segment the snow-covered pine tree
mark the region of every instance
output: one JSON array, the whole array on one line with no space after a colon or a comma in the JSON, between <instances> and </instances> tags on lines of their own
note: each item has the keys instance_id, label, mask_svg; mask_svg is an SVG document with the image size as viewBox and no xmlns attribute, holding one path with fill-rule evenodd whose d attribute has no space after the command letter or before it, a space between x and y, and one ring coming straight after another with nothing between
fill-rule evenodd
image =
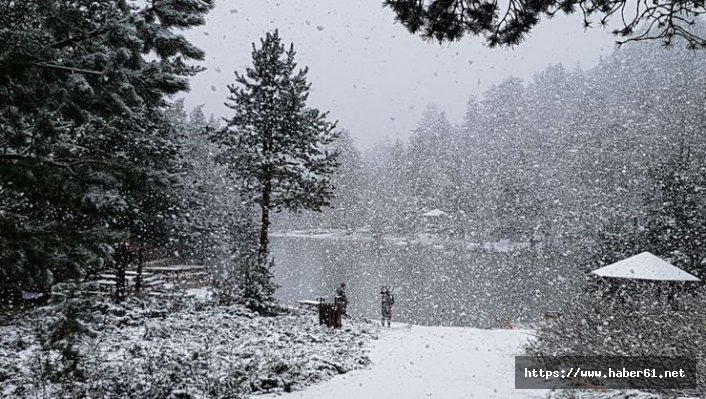
<instances>
[{"instance_id":1,"label":"snow-covered pine tree","mask_svg":"<svg viewBox=\"0 0 706 399\"><path fill-rule=\"evenodd\" d=\"M361 206L361 194L363 187L363 175L361 155L357 149L350 134L347 130L341 130L340 135L334 143L333 147L339 154L339 161L340 165L332 179L333 183L336 188L336 197L331 205L334 208L327 212L328 223L329 227L349 229L356 227L363 227L360 223L362 221L360 212Z\"/></svg>"},{"instance_id":2,"label":"snow-covered pine tree","mask_svg":"<svg viewBox=\"0 0 706 399\"><path fill-rule=\"evenodd\" d=\"M168 188L173 184L172 164L178 151L174 131L165 120L162 111L165 96L188 89L188 77L200 70L186 63L190 59L203 59L204 53L192 45L177 31L203 24L205 14L213 7L212 0L181 0L136 2L123 0L104 2L89 0L55 1L27 0L23 1L0 1L0 42L9 44L0 48L0 186L2 193L0 219L0 295L15 295L22 290L48 290L53 282L105 266L105 261L110 261L117 243L152 241L164 243L171 233L170 221L175 210Z\"/></svg>"},{"instance_id":3,"label":"snow-covered pine tree","mask_svg":"<svg viewBox=\"0 0 706 399\"><path fill-rule=\"evenodd\" d=\"M293 44L286 50L277 31L267 34L261 41L259 49L254 43L252 54L253 64L242 75L236 72L236 84L229 85L230 94L227 105L236 114L227 121L227 127L217 133L216 139L225 149L220 159L243 177L244 190L252 194L253 201L260 206L261 214L259 246L258 253L263 260L268 254L270 214L282 210L299 211L304 209L317 211L328 205L333 195L331 176L337 165L337 153L327 149L339 134L335 131L336 123L327 121L327 114L306 105L311 85L305 79L309 68L297 69Z\"/></svg>"},{"instance_id":4,"label":"snow-covered pine tree","mask_svg":"<svg viewBox=\"0 0 706 399\"><path fill-rule=\"evenodd\" d=\"M651 173L654 184L653 189L646 192L646 218L643 234L646 249L673 262L700 277L704 275L704 256L703 249L706 242L706 200L702 192L706 184L706 170L698 160L703 158L704 151L695 145L689 148L680 143L677 155L673 154L666 162L655 167ZM696 157L691 151L699 153Z\"/></svg>"},{"instance_id":5,"label":"snow-covered pine tree","mask_svg":"<svg viewBox=\"0 0 706 399\"><path fill-rule=\"evenodd\" d=\"M263 315L271 315L275 313L274 294L278 286L273 282L274 276L273 271L274 263L272 258L261 258L254 246L250 248L244 247L242 241L235 239L230 262L226 264L222 274L222 279L218 282L216 291L219 303L223 305L229 305L235 303L239 303Z\"/></svg>"},{"instance_id":6,"label":"snow-covered pine tree","mask_svg":"<svg viewBox=\"0 0 706 399\"><path fill-rule=\"evenodd\" d=\"M252 238L255 233L252 227L252 205L241 190L241 178L225 166L215 161L219 152L218 145L210 140L213 134L219 127L216 118L207 119L203 113L202 106L198 106L187 115L183 107L183 100L178 100L170 107L169 118L181 133L181 167L178 195L183 215L178 220L177 227L178 233L190 257L220 274L224 267L228 270L229 256L253 249Z\"/></svg>"},{"instance_id":7,"label":"snow-covered pine tree","mask_svg":"<svg viewBox=\"0 0 706 399\"><path fill-rule=\"evenodd\" d=\"M229 85L230 94L227 105L236 114L227 121L227 127L216 132L213 139L221 145L222 151L217 158L241 178L241 191L250 197L246 201L260 207L259 241L254 255L247 246L237 244L229 270L237 272L237 293L249 307L262 312L272 299L275 288L272 278L272 261L268 256L269 232L271 213L286 210L297 212L305 209L317 211L328 205L333 196L332 174L337 166L337 151L328 150L339 134L335 131L336 124L327 120L327 114L306 106L310 87L306 79L308 68L297 69L293 44L286 50L277 31L266 35L258 49L253 43L253 64L242 75L236 72L236 84Z\"/></svg>"},{"instance_id":8,"label":"snow-covered pine tree","mask_svg":"<svg viewBox=\"0 0 706 399\"><path fill-rule=\"evenodd\" d=\"M451 163L452 159L450 152L456 148L452 143L453 129L444 112L434 105L430 104L425 110L418 125L413 131L410 138L408 158L410 167L407 178L411 185L416 200L417 212L421 209L443 208L448 211L453 211L446 205L456 184L450 179Z\"/></svg>"}]
</instances>

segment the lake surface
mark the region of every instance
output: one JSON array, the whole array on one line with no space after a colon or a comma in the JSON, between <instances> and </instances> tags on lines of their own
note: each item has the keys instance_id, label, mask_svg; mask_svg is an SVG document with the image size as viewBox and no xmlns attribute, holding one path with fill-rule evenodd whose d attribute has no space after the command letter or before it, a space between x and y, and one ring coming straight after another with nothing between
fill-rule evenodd
<instances>
[{"instance_id":1,"label":"lake surface","mask_svg":"<svg viewBox=\"0 0 706 399\"><path fill-rule=\"evenodd\" d=\"M380 288L383 284L393 287L396 301L393 311L393 320L423 325L497 327L503 318L524 324L541 319L546 312L560 310L579 288L582 280L575 266L568 263L561 255L551 255L539 250L519 250L508 253L465 246L423 243L330 236L277 236L272 238L272 247L275 258L275 278L280 287L276 295L281 301L292 304L301 299L332 298L335 289L342 281L348 284L349 314L380 318Z\"/></svg>"}]
</instances>

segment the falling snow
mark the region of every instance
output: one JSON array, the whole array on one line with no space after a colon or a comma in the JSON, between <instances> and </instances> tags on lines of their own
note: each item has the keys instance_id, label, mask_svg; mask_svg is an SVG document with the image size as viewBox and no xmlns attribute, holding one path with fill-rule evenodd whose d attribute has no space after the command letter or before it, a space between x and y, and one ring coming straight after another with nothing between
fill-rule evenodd
<instances>
[{"instance_id":1,"label":"falling snow","mask_svg":"<svg viewBox=\"0 0 706 399\"><path fill-rule=\"evenodd\" d=\"M561 15L551 26L541 17L566 5L550 1L542 8L514 2L506 17L492 5L458 1L385 1L386 6L341 1L311 3L243 2L238 9L212 0L145 1L0 0L0 397L21 398L653 398L706 396L706 370L698 363L693 376L698 386L673 389L661 382L605 390L600 381L572 381L580 390L523 389L516 385L515 356L706 357L706 67L701 52L706 40L697 5L679 5L695 17L685 26L668 3L636 4L647 9L636 22L659 22L644 27L671 46L651 40L631 41L617 48L609 29L588 29ZM603 7L581 0L577 4L587 14L609 17ZM635 36L641 23L616 29L621 40Z\"/></svg>"}]
</instances>

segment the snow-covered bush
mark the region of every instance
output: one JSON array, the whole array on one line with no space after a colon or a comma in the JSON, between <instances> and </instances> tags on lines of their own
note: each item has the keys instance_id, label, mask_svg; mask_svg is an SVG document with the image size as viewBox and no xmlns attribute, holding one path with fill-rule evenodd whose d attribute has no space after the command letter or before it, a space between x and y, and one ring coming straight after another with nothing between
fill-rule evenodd
<instances>
[{"instance_id":1,"label":"snow-covered bush","mask_svg":"<svg viewBox=\"0 0 706 399\"><path fill-rule=\"evenodd\" d=\"M582 295L572 302L572 310L566 311L559 317L540 324L537 329L537 339L528 343L527 352L531 355L554 356L641 356L686 357L697 361L697 376L698 394L703 396L706 379L706 371L703 367L702 361L706 358L706 302L698 297L690 298L688 303L682 303L675 311L670 304L657 301L618 301L596 300L594 296ZM662 393L661 389L656 385L654 392ZM622 397L644 397L627 395ZM657 384L654 380L651 384Z\"/></svg>"},{"instance_id":2,"label":"snow-covered bush","mask_svg":"<svg viewBox=\"0 0 706 399\"><path fill-rule=\"evenodd\" d=\"M224 278L220 280L215 291L219 304L224 305L240 304L262 315L273 315L277 313L277 306L274 299L274 294L277 286L274 282L273 273L274 262L272 258L262 259L254 253L232 257Z\"/></svg>"},{"instance_id":3,"label":"snow-covered bush","mask_svg":"<svg viewBox=\"0 0 706 399\"><path fill-rule=\"evenodd\" d=\"M634 390L620 391L606 391L602 392L577 390L562 390L551 392L548 399L659 399L662 397L655 393Z\"/></svg>"},{"instance_id":4,"label":"snow-covered bush","mask_svg":"<svg viewBox=\"0 0 706 399\"><path fill-rule=\"evenodd\" d=\"M76 368L81 374L65 374L61 381L47 377L64 366L59 346L44 345L49 326L60 324L64 317L55 307L46 307L10 320L0 320L0 397L17 398L99 397L104 398L239 398L255 392L278 390L293 390L369 364L365 344L375 335L375 327L370 324L353 322L342 330L333 330L320 326L313 316L292 310L275 317L262 317L243 306L212 307L184 301L131 300L121 305L95 302L79 314L82 322L92 333L75 335L72 347L78 354Z\"/></svg>"}]
</instances>

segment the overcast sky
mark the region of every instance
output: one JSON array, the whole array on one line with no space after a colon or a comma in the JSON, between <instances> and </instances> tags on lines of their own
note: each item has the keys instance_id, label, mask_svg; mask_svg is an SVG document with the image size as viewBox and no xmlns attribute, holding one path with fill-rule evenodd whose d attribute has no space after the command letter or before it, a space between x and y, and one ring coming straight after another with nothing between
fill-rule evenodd
<instances>
[{"instance_id":1,"label":"overcast sky","mask_svg":"<svg viewBox=\"0 0 706 399\"><path fill-rule=\"evenodd\" d=\"M361 148L368 148L384 138L405 138L418 122L420 114L428 103L434 103L447 112L452 122L461 122L467 100L470 94L481 95L488 87L512 76L528 79L548 65L561 62L569 68L579 64L584 68L593 67L602 55L608 55L614 48L614 39L607 31L597 28L584 31L578 16L562 16L542 23L526 42L514 49L491 49L486 47L481 38L469 38L457 43L441 45L430 43L410 34L400 25L395 23L392 11L382 8L380 0L278 0L218 0L216 8L209 16L207 26L186 33L188 37L208 54L204 65L209 69L192 79L192 91L186 97L187 107L205 104L205 112L227 117L229 109L223 105L228 93L226 86L234 81L233 70L242 71L250 62L251 43L258 40L266 32L277 28L286 42L293 42L297 51L299 66L310 66L309 80L313 84L310 105L330 112L331 119L339 120L339 126L349 130Z\"/></svg>"}]
</instances>

